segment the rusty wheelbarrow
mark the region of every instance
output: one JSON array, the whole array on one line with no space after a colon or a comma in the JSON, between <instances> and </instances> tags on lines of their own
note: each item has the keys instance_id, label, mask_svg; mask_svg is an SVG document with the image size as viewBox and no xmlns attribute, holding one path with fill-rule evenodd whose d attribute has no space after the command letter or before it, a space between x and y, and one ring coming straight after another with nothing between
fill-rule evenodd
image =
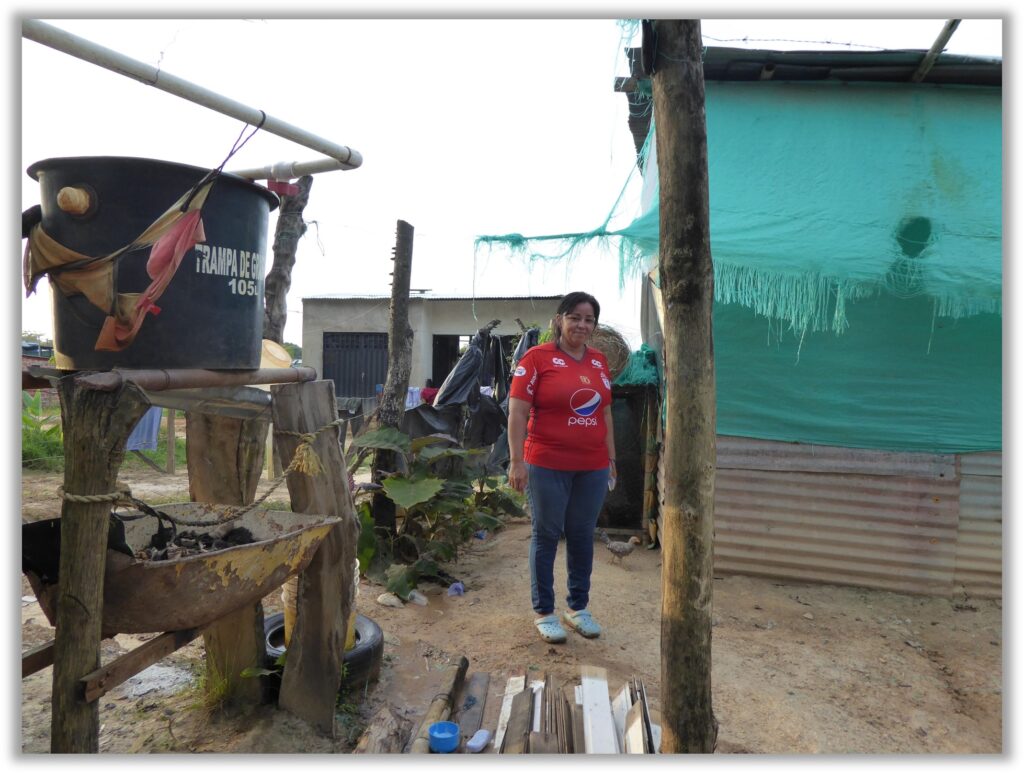
<instances>
[{"instance_id":1,"label":"rusty wheelbarrow","mask_svg":"<svg viewBox=\"0 0 1024 773\"><path fill-rule=\"evenodd\" d=\"M102 633L105 638L120 633L144 633L182 630L207 625L250 603L258 601L308 565L319 546L341 518L279 511L255 510L230 523L249 530L255 542L172 559L143 561L108 546L104 583ZM54 625L59 594L60 518L22 525L22 567L48 620ZM159 511L177 520L209 523L208 527L187 527L198 534L213 528L238 508L201 503L160 505ZM126 521L124 535L128 550L136 553L148 545L158 525L154 517ZM143 515L136 511L122 511L121 516L131 517Z\"/></svg>"}]
</instances>

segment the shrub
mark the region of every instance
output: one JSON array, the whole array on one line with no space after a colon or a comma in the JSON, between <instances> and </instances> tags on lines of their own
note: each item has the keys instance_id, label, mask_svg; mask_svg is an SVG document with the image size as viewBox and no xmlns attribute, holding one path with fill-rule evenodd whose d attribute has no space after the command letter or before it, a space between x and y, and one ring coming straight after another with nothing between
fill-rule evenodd
<instances>
[{"instance_id":1,"label":"shrub","mask_svg":"<svg viewBox=\"0 0 1024 773\"><path fill-rule=\"evenodd\" d=\"M59 471L63 469L64 457L62 430L59 412L55 413L43 407L41 393L37 390L32 392L23 392L22 427L22 468L52 471Z\"/></svg>"}]
</instances>

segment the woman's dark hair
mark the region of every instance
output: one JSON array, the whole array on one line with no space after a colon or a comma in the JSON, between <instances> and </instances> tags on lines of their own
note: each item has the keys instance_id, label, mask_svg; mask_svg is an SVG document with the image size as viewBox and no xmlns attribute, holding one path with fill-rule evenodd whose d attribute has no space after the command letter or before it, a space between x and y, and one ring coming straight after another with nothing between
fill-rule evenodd
<instances>
[{"instance_id":1,"label":"woman's dark hair","mask_svg":"<svg viewBox=\"0 0 1024 773\"><path fill-rule=\"evenodd\" d=\"M556 310L556 316L565 314L570 312L577 306L582 303L589 303L592 307L594 311L595 325L599 319L600 311L600 305L595 297L585 292L580 291L576 291L567 294L562 298ZM553 340L557 342L561 333L560 328L553 319L552 322L552 334Z\"/></svg>"}]
</instances>

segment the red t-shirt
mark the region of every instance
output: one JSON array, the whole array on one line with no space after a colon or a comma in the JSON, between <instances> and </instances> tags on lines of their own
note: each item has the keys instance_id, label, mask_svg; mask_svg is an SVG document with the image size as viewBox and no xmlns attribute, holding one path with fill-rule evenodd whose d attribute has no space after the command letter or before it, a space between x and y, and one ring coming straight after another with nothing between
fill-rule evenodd
<instances>
[{"instance_id":1,"label":"red t-shirt","mask_svg":"<svg viewBox=\"0 0 1024 773\"><path fill-rule=\"evenodd\" d=\"M553 469L581 471L601 469L610 465L606 442L607 428L603 411L611 402L611 385L605 356L598 350L588 347L579 362L552 343L532 347L519 362L512 379L509 396L532 403L524 452L524 462Z\"/></svg>"}]
</instances>

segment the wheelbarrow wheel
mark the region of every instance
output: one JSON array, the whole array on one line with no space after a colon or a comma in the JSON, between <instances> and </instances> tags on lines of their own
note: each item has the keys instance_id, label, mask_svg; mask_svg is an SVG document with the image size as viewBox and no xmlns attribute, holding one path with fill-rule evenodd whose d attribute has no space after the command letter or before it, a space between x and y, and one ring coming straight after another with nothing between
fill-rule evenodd
<instances>
[{"instance_id":1,"label":"wheelbarrow wheel","mask_svg":"<svg viewBox=\"0 0 1024 773\"><path fill-rule=\"evenodd\" d=\"M355 620L355 646L344 654L343 661L344 667L341 689L352 690L362 688L379 677L383 654L383 636L382 629L375 621L357 613ZM271 668L286 650L284 642L284 613L276 613L265 617L264 625L267 660L267 666Z\"/></svg>"}]
</instances>

